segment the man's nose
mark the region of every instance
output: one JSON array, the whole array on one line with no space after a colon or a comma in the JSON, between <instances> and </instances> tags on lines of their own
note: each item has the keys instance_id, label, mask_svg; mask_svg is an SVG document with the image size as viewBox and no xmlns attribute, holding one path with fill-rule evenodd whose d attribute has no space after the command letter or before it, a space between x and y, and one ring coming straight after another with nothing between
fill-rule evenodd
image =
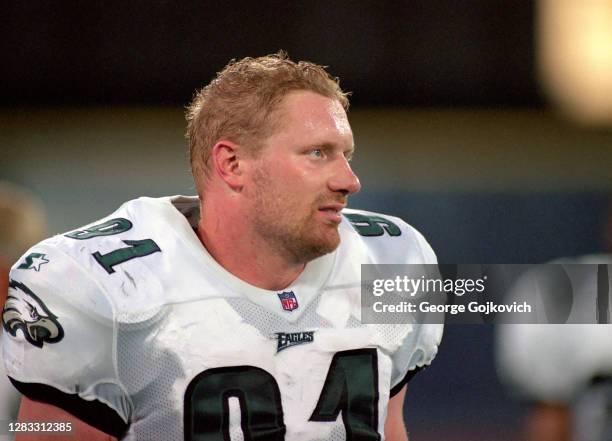
<instances>
[{"instance_id":1,"label":"man's nose","mask_svg":"<svg viewBox=\"0 0 612 441\"><path fill-rule=\"evenodd\" d=\"M360 191L361 185L357 176L353 171L347 159L343 157L338 159L338 165L335 167L334 172L329 181L329 187L332 191L344 193L346 195L354 194Z\"/></svg>"}]
</instances>

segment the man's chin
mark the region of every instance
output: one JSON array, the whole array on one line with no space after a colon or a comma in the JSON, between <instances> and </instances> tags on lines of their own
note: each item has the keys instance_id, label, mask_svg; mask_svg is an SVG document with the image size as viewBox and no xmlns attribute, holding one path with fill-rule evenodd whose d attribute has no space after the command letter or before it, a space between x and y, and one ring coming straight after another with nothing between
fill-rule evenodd
<instances>
[{"instance_id":1,"label":"man's chin","mask_svg":"<svg viewBox=\"0 0 612 441\"><path fill-rule=\"evenodd\" d=\"M302 242L302 246L299 246L294 249L295 257L300 261L306 263L313 260L335 251L338 247L340 243L340 239L339 234L333 235L325 234L319 236L308 242Z\"/></svg>"},{"instance_id":2,"label":"man's chin","mask_svg":"<svg viewBox=\"0 0 612 441\"><path fill-rule=\"evenodd\" d=\"M321 236L319 238L316 248L319 252L319 256L321 256L333 252L337 249L340 244L340 236L336 228L333 233L328 231Z\"/></svg>"}]
</instances>

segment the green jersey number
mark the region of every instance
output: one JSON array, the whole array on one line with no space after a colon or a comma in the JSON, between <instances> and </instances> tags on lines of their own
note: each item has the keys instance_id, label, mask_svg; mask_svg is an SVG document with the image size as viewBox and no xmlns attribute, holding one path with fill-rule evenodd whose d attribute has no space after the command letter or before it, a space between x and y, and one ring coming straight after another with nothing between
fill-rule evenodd
<instances>
[{"instance_id":1,"label":"green jersey number","mask_svg":"<svg viewBox=\"0 0 612 441\"><path fill-rule=\"evenodd\" d=\"M114 266L125 262L134 258L142 257L161 251L158 245L151 239L145 239L143 240L125 240L122 242L129 246L127 247L118 249L103 255L97 251L92 254L98 263L105 269L108 274L115 273Z\"/></svg>"},{"instance_id":2,"label":"green jersey number","mask_svg":"<svg viewBox=\"0 0 612 441\"><path fill-rule=\"evenodd\" d=\"M242 430L246 441L284 441L286 432L279 388L273 376L259 368L250 365L209 369L199 374L190 382L185 394L184 423L185 441L229 441L229 397L236 397L240 404ZM378 377L376 349L360 349L339 352L334 355L319 399L309 421L335 421L341 412L348 441L379 441L378 424Z\"/></svg>"},{"instance_id":3,"label":"green jersey number","mask_svg":"<svg viewBox=\"0 0 612 441\"><path fill-rule=\"evenodd\" d=\"M108 274L115 273L114 266L118 265L132 259L149 255L161 251L158 245L151 239L145 239L141 240L122 240L129 247L120 248L106 254L101 254L98 250L91 255L101 265ZM78 240L84 240L96 237L119 234L131 229L133 225L128 219L122 218L114 218L99 224L94 225L85 229L72 232L65 235L67 237Z\"/></svg>"},{"instance_id":4,"label":"green jersey number","mask_svg":"<svg viewBox=\"0 0 612 441\"><path fill-rule=\"evenodd\" d=\"M122 218L114 218L99 224L97 224L82 230L78 230L65 234L66 237L78 240L86 240L95 237L119 234L120 233L127 231L132 228L133 224L128 219Z\"/></svg>"},{"instance_id":5,"label":"green jersey number","mask_svg":"<svg viewBox=\"0 0 612 441\"><path fill-rule=\"evenodd\" d=\"M381 236L386 232L391 236L401 236L401 229L394 223L380 216L370 215L366 215L355 213L345 213L344 215L351 223L360 235L365 236Z\"/></svg>"}]
</instances>

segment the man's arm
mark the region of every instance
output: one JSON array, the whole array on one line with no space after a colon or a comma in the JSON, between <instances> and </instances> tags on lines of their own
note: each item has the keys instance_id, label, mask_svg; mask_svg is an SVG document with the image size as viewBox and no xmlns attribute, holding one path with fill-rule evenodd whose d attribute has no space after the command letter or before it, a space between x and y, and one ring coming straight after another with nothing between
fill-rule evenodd
<instances>
[{"instance_id":1,"label":"man's arm","mask_svg":"<svg viewBox=\"0 0 612 441\"><path fill-rule=\"evenodd\" d=\"M386 440L391 441L408 441L408 437L403 418L403 408L407 387L405 385L394 397L389 400L387 415L384 431Z\"/></svg>"},{"instance_id":2,"label":"man's arm","mask_svg":"<svg viewBox=\"0 0 612 441\"><path fill-rule=\"evenodd\" d=\"M63 410L57 407L41 402L31 400L23 396L20 409L19 416L19 422L30 422L41 421L66 423L70 422L72 426L72 431L63 435L56 433L45 435L36 432L26 433L22 433L16 436L15 441L76 441L80 440L97 441L117 441L117 439L87 424Z\"/></svg>"}]
</instances>

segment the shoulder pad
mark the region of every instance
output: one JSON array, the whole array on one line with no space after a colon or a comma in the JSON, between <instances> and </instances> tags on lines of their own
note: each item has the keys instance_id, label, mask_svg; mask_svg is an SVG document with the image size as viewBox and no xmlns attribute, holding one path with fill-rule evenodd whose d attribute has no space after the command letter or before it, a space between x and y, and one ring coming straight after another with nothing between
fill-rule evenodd
<instances>
[{"instance_id":1,"label":"shoulder pad","mask_svg":"<svg viewBox=\"0 0 612 441\"><path fill-rule=\"evenodd\" d=\"M413 227L397 217L361 210L345 209L343 213L345 221L342 226L341 232L344 240L361 243L367 249L368 261L363 263L398 264L422 263L429 264L437 264L437 259L430 245L420 232Z\"/></svg>"}]
</instances>

